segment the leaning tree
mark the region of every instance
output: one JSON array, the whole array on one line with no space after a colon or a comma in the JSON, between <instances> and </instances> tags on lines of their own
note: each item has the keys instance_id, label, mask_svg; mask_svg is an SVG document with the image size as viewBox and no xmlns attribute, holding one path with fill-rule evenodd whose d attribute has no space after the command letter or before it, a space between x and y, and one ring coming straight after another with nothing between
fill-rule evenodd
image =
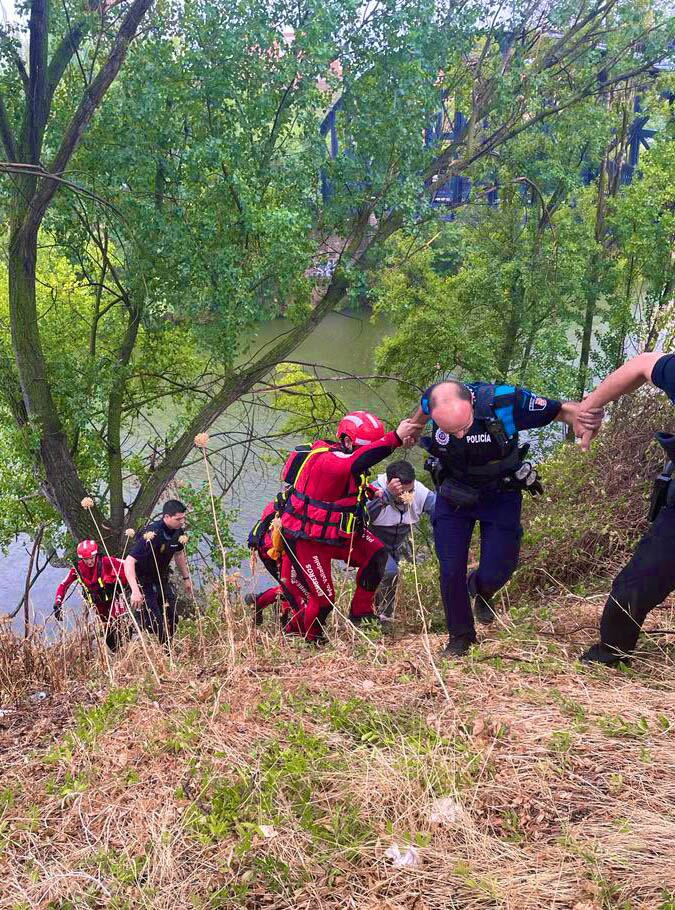
<instances>
[{"instance_id":1,"label":"leaning tree","mask_svg":"<svg viewBox=\"0 0 675 910\"><path fill-rule=\"evenodd\" d=\"M21 432L12 437L31 464L37 488L74 536L93 534L93 520L108 527L112 545L125 527L143 522L189 454L195 437L256 386L343 300L384 240L404 226L435 216L427 198L454 176L480 174L484 164L518 136L646 74L666 54L672 23L655 4L638 12L627 0L561 6L443 3L393 0L367 4L337 0L224 4L195 0L150 10L151 0L95 6L76 16L73 4L31 0L22 19L0 44L0 132L6 155L4 197L10 218L7 253L11 348L1 346L1 406ZM88 330L85 354L52 331L55 308L69 306L55 285L43 306L36 277L47 248L61 250L91 293L72 313ZM141 471L123 445L130 421L168 397L183 394L183 425L169 434L150 471ZM236 360L241 335L256 320L282 310L293 317L293 328L249 360ZM319 127L330 109L336 118L329 157ZM449 127L422 137L442 102ZM194 353L172 373L172 344ZM72 404L79 393L94 402L86 415ZM91 514L79 504L90 491L98 505ZM314 280L312 267L328 259L332 267ZM466 115L459 129L455 110Z\"/></svg>"}]
</instances>

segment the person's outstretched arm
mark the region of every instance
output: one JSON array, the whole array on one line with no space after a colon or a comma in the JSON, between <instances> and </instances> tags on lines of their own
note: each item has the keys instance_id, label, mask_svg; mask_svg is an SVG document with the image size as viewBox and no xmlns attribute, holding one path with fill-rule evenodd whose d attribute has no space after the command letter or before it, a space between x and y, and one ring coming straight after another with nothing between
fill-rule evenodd
<instances>
[{"instance_id":1,"label":"person's outstretched arm","mask_svg":"<svg viewBox=\"0 0 675 910\"><path fill-rule=\"evenodd\" d=\"M663 352L640 354L628 361L604 379L582 402L579 409L578 418L582 419L584 414L589 411L601 409L604 405L616 400L625 394L631 393L646 383L651 382L654 366L664 356ZM584 451L588 450L590 443L598 431L585 428L582 438L581 446Z\"/></svg>"},{"instance_id":2,"label":"person's outstretched arm","mask_svg":"<svg viewBox=\"0 0 675 910\"><path fill-rule=\"evenodd\" d=\"M67 576L59 585L56 590L55 601L53 609L54 614L57 620L61 621L62 617L62 607L63 601L70 587L78 577L76 569L71 567Z\"/></svg>"},{"instance_id":3,"label":"person's outstretched arm","mask_svg":"<svg viewBox=\"0 0 675 910\"><path fill-rule=\"evenodd\" d=\"M128 555L124 561L124 566L125 574L131 590L131 606L138 609L143 603L144 598L139 586L136 575L136 560L132 555Z\"/></svg>"}]
</instances>

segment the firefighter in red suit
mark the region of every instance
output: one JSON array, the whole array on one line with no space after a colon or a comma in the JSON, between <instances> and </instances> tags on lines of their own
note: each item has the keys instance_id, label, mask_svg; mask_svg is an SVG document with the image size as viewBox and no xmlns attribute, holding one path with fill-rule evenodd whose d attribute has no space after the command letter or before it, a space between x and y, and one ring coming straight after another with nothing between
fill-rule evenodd
<instances>
[{"instance_id":1,"label":"firefighter in red suit","mask_svg":"<svg viewBox=\"0 0 675 910\"><path fill-rule=\"evenodd\" d=\"M263 610L273 604L278 603L282 628L288 621L290 611L295 612L303 605L307 598L307 591L299 581L295 567L287 562L285 573L281 554L277 554L272 526L273 520L283 508L283 495L267 504L259 520L254 526L249 534L248 545L252 552L256 554L269 573L276 581L277 585L255 595L248 594L245 598L245 603L255 606L255 622L257 626L263 622Z\"/></svg>"},{"instance_id":2,"label":"firefighter in red suit","mask_svg":"<svg viewBox=\"0 0 675 910\"><path fill-rule=\"evenodd\" d=\"M85 599L93 605L99 618L106 628L106 642L113 651L117 649L123 641L117 620L126 612L121 593L127 583L123 561L115 557L99 554L98 544L93 540L83 540L77 546L78 563L76 567L72 567L66 577L57 588L53 611L58 621L62 620L62 607L63 601L71 585L76 581L81 585Z\"/></svg>"},{"instance_id":3,"label":"firefighter in red suit","mask_svg":"<svg viewBox=\"0 0 675 910\"><path fill-rule=\"evenodd\" d=\"M383 576L387 555L382 543L365 527L365 503L368 471L404 443L408 445L414 441L415 428L410 420L403 420L397 430L386 433L381 419L365 411L348 413L340 422L336 431L338 442L318 441L311 448L297 474L288 493L282 519L282 531L285 550L282 576L294 567L308 591L307 603L295 612L286 627L288 633L301 635L311 641L322 640L324 624L333 606L335 595L331 574L331 560L339 560L357 568L356 589L351 603L350 618L357 625L365 618L374 616L373 604L376 590Z\"/></svg>"}]
</instances>

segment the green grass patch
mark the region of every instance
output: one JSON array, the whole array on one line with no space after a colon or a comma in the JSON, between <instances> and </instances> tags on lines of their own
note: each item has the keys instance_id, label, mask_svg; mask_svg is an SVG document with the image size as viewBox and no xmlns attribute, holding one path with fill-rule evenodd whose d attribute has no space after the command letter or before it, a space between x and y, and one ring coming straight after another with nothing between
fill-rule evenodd
<instances>
[{"instance_id":1,"label":"green grass patch","mask_svg":"<svg viewBox=\"0 0 675 910\"><path fill-rule=\"evenodd\" d=\"M125 716L129 708L137 703L138 691L136 687L112 689L101 703L87 708L79 707L75 710L76 725L74 730L69 733L49 750L45 756L45 762L53 764L71 761L78 748L91 748L102 734L116 727Z\"/></svg>"}]
</instances>

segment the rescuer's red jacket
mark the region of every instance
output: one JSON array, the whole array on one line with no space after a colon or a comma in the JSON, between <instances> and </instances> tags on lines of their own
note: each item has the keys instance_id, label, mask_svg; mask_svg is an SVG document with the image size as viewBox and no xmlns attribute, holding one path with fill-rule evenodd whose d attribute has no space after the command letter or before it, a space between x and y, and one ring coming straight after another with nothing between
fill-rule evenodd
<instances>
[{"instance_id":1,"label":"rescuer's red jacket","mask_svg":"<svg viewBox=\"0 0 675 910\"><path fill-rule=\"evenodd\" d=\"M71 585L76 581L80 580L87 589L95 603L109 601L116 583L118 587L127 585L123 561L115 557L105 556L97 556L92 567L88 566L83 560L79 560L76 567L71 568L67 576L56 589L55 604L61 604Z\"/></svg>"},{"instance_id":2,"label":"rescuer's red jacket","mask_svg":"<svg viewBox=\"0 0 675 910\"><path fill-rule=\"evenodd\" d=\"M365 498L366 476L369 470L402 444L396 432L391 431L375 442L360 446L350 453L343 451L340 445L320 440L314 444L298 472L288 497L282 519L285 536L295 539L309 539L332 544L346 543L351 535L358 531Z\"/></svg>"}]
</instances>

